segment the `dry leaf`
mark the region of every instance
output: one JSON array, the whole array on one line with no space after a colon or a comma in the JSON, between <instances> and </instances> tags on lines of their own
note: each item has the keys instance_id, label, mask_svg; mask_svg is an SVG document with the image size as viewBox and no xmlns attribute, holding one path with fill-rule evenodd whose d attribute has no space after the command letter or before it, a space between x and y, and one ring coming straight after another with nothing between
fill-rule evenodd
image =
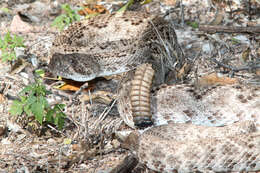
<instances>
[{"instance_id":1,"label":"dry leaf","mask_svg":"<svg viewBox=\"0 0 260 173\"><path fill-rule=\"evenodd\" d=\"M59 86L56 86L54 87L60 90L71 91L77 91L79 90L81 86L85 84L85 82L79 82L67 79L62 79L62 82L65 82L63 83ZM90 83L89 81L88 86L89 87L85 88L85 91L92 90L94 87L95 83L91 82Z\"/></svg>"},{"instance_id":2,"label":"dry leaf","mask_svg":"<svg viewBox=\"0 0 260 173\"><path fill-rule=\"evenodd\" d=\"M234 78L224 77L226 76L220 76L216 73L212 73L208 75L206 75L202 77L198 80L198 84L199 86L203 86L220 85L227 85L234 84L238 82L238 79Z\"/></svg>"},{"instance_id":3,"label":"dry leaf","mask_svg":"<svg viewBox=\"0 0 260 173\"><path fill-rule=\"evenodd\" d=\"M191 64L187 63L186 62L178 72L177 75L178 80L179 79L184 79L186 75L187 75L191 68Z\"/></svg>"},{"instance_id":4,"label":"dry leaf","mask_svg":"<svg viewBox=\"0 0 260 173\"><path fill-rule=\"evenodd\" d=\"M5 100L5 98L3 94L0 94L0 104L3 104Z\"/></svg>"},{"instance_id":5,"label":"dry leaf","mask_svg":"<svg viewBox=\"0 0 260 173\"><path fill-rule=\"evenodd\" d=\"M83 9L78 11L78 15L79 14L83 16L87 16L86 15L99 13L100 14L108 13L107 9L103 6L102 5L92 4L88 4L84 5Z\"/></svg>"},{"instance_id":6,"label":"dry leaf","mask_svg":"<svg viewBox=\"0 0 260 173\"><path fill-rule=\"evenodd\" d=\"M69 84L65 84L60 87L58 88L61 90L72 91L76 91L80 89L80 87Z\"/></svg>"}]
</instances>

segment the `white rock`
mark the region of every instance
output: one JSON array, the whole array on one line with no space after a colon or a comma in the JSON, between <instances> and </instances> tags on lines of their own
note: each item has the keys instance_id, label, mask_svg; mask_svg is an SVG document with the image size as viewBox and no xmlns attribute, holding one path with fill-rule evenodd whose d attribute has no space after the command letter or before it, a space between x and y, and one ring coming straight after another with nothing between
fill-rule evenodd
<instances>
[{"instance_id":1,"label":"white rock","mask_svg":"<svg viewBox=\"0 0 260 173\"><path fill-rule=\"evenodd\" d=\"M212 44L208 42L208 43L203 44L202 47L202 51L205 53L210 53L213 49L213 45Z\"/></svg>"},{"instance_id":2,"label":"white rock","mask_svg":"<svg viewBox=\"0 0 260 173\"><path fill-rule=\"evenodd\" d=\"M25 54L25 48L23 47L15 47L14 49L16 57L18 58L20 56L24 56Z\"/></svg>"},{"instance_id":3,"label":"white rock","mask_svg":"<svg viewBox=\"0 0 260 173\"><path fill-rule=\"evenodd\" d=\"M21 32L26 33L33 31L33 27L29 24L21 20L20 16L19 15L15 15L13 18L12 23L11 21L10 31L13 33Z\"/></svg>"}]
</instances>

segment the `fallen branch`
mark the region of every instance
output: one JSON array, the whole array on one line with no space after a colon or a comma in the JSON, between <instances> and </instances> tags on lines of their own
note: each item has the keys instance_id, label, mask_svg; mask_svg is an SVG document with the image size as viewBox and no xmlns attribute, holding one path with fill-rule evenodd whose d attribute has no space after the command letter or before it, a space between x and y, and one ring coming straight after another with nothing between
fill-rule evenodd
<instances>
[{"instance_id":1,"label":"fallen branch","mask_svg":"<svg viewBox=\"0 0 260 173\"><path fill-rule=\"evenodd\" d=\"M250 26L246 27L234 26L227 26L211 25L200 25L199 28L200 31L208 32L213 33L217 32L234 33L260 33L260 26Z\"/></svg>"},{"instance_id":2,"label":"fallen branch","mask_svg":"<svg viewBox=\"0 0 260 173\"><path fill-rule=\"evenodd\" d=\"M260 68L260 65L254 65L250 66L238 67L239 68L231 66L218 61L214 58L209 59L211 60L215 63L222 67L229 69L234 72L244 71L249 70Z\"/></svg>"}]
</instances>

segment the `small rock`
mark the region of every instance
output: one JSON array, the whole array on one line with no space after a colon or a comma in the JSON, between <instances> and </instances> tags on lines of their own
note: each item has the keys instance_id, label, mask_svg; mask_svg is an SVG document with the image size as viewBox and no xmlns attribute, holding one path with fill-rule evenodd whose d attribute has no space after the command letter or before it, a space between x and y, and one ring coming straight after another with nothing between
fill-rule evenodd
<instances>
[{"instance_id":1,"label":"small rock","mask_svg":"<svg viewBox=\"0 0 260 173\"><path fill-rule=\"evenodd\" d=\"M120 139L121 141L125 141L125 140L129 135L132 131L130 130L123 130L121 131L116 131L115 133L116 137Z\"/></svg>"},{"instance_id":2,"label":"small rock","mask_svg":"<svg viewBox=\"0 0 260 173\"><path fill-rule=\"evenodd\" d=\"M19 74L24 78L29 79L29 77L28 73L22 72Z\"/></svg>"},{"instance_id":3,"label":"small rock","mask_svg":"<svg viewBox=\"0 0 260 173\"><path fill-rule=\"evenodd\" d=\"M8 129L14 132L16 132L20 131L21 132L22 131L21 127L17 124L12 122L12 121L7 120L7 125Z\"/></svg>"},{"instance_id":4,"label":"small rock","mask_svg":"<svg viewBox=\"0 0 260 173\"><path fill-rule=\"evenodd\" d=\"M39 63L37 58L36 55L32 54L30 57L31 62L34 67L38 67Z\"/></svg>"},{"instance_id":5,"label":"small rock","mask_svg":"<svg viewBox=\"0 0 260 173\"><path fill-rule=\"evenodd\" d=\"M202 45L202 51L205 53L210 53L213 49L213 45L209 43L206 43Z\"/></svg>"},{"instance_id":6,"label":"small rock","mask_svg":"<svg viewBox=\"0 0 260 173\"><path fill-rule=\"evenodd\" d=\"M56 144L56 142L53 138L51 138L47 140L48 145L49 144L53 144L51 145Z\"/></svg>"},{"instance_id":7,"label":"small rock","mask_svg":"<svg viewBox=\"0 0 260 173\"><path fill-rule=\"evenodd\" d=\"M33 26L32 26L29 24L21 20L20 16L19 15L15 15L13 18L10 28L10 31L14 33L20 32L25 33L32 32L34 30Z\"/></svg>"},{"instance_id":8,"label":"small rock","mask_svg":"<svg viewBox=\"0 0 260 173\"><path fill-rule=\"evenodd\" d=\"M14 49L16 57L19 58L20 57L24 57L25 55L25 48L23 47L15 47Z\"/></svg>"}]
</instances>

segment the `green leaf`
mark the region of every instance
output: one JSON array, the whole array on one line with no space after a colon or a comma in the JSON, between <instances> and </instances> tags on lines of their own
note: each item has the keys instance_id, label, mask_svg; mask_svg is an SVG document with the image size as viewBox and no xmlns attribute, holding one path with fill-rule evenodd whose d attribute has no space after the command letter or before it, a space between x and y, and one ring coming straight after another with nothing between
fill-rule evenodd
<instances>
[{"instance_id":1,"label":"green leaf","mask_svg":"<svg viewBox=\"0 0 260 173\"><path fill-rule=\"evenodd\" d=\"M10 109L9 112L11 115L21 115L23 112L23 106L22 102L18 101L19 100L14 100Z\"/></svg>"},{"instance_id":2,"label":"green leaf","mask_svg":"<svg viewBox=\"0 0 260 173\"><path fill-rule=\"evenodd\" d=\"M64 122L64 120L65 114L61 112L59 113L57 113L55 119L54 120L54 124L57 125L59 130L63 128L65 120Z\"/></svg>"},{"instance_id":3,"label":"green leaf","mask_svg":"<svg viewBox=\"0 0 260 173\"><path fill-rule=\"evenodd\" d=\"M192 22L188 21L187 24L193 28L195 29L199 27L199 24L196 22Z\"/></svg>"},{"instance_id":4,"label":"green leaf","mask_svg":"<svg viewBox=\"0 0 260 173\"><path fill-rule=\"evenodd\" d=\"M4 42L1 38L0 36L0 48L3 48L4 46Z\"/></svg>"},{"instance_id":5,"label":"green leaf","mask_svg":"<svg viewBox=\"0 0 260 173\"><path fill-rule=\"evenodd\" d=\"M65 27L66 26L72 23L72 22L80 20L80 16L73 10L71 8L68 4L64 4L60 7L64 10L63 11L64 14L59 15L61 16L56 17L51 26L58 28L59 30L63 30Z\"/></svg>"},{"instance_id":6,"label":"green leaf","mask_svg":"<svg viewBox=\"0 0 260 173\"><path fill-rule=\"evenodd\" d=\"M123 12L127 10L127 8L131 6L134 2L134 0L129 0L126 5L125 5L118 10L117 12Z\"/></svg>"},{"instance_id":7,"label":"green leaf","mask_svg":"<svg viewBox=\"0 0 260 173\"><path fill-rule=\"evenodd\" d=\"M9 56L8 60L11 61L16 59L16 57L15 52L11 52L9 55Z\"/></svg>"},{"instance_id":8,"label":"green leaf","mask_svg":"<svg viewBox=\"0 0 260 173\"><path fill-rule=\"evenodd\" d=\"M54 119L54 124L58 126L58 129L62 129L64 125L64 120L66 116L67 115L63 113L62 110L65 106L64 104L56 104L53 109L55 110L56 114L55 118Z\"/></svg>"},{"instance_id":9,"label":"green leaf","mask_svg":"<svg viewBox=\"0 0 260 173\"><path fill-rule=\"evenodd\" d=\"M49 106L49 105L45 97L44 96L40 96L39 98L39 102L43 105L44 109L48 108Z\"/></svg>"},{"instance_id":10,"label":"green leaf","mask_svg":"<svg viewBox=\"0 0 260 173\"><path fill-rule=\"evenodd\" d=\"M32 85L30 85L26 87L18 94L23 95L27 94L25 93L30 93L34 94L35 93Z\"/></svg>"},{"instance_id":11,"label":"green leaf","mask_svg":"<svg viewBox=\"0 0 260 173\"><path fill-rule=\"evenodd\" d=\"M64 23L65 21L66 25L70 24L71 22L70 18L66 17L65 19L64 17Z\"/></svg>"},{"instance_id":12,"label":"green leaf","mask_svg":"<svg viewBox=\"0 0 260 173\"><path fill-rule=\"evenodd\" d=\"M49 109L45 117L45 120L50 123L54 122L54 116L53 118L55 111L54 109L50 109L50 111Z\"/></svg>"},{"instance_id":13,"label":"green leaf","mask_svg":"<svg viewBox=\"0 0 260 173\"><path fill-rule=\"evenodd\" d=\"M2 52L2 60L5 61L3 62L8 61L9 57L9 53L7 52Z\"/></svg>"},{"instance_id":14,"label":"green leaf","mask_svg":"<svg viewBox=\"0 0 260 173\"><path fill-rule=\"evenodd\" d=\"M31 110L35 117L38 122L42 125L43 120L44 116L44 105L40 104L42 103L36 102L32 104L31 109Z\"/></svg>"},{"instance_id":15,"label":"green leaf","mask_svg":"<svg viewBox=\"0 0 260 173\"><path fill-rule=\"evenodd\" d=\"M8 44L11 42L12 38L9 31L8 31L4 38L4 42L6 42Z\"/></svg>"},{"instance_id":16,"label":"green leaf","mask_svg":"<svg viewBox=\"0 0 260 173\"><path fill-rule=\"evenodd\" d=\"M80 15L76 14L75 16L75 20L78 21L80 20Z\"/></svg>"},{"instance_id":17,"label":"green leaf","mask_svg":"<svg viewBox=\"0 0 260 173\"><path fill-rule=\"evenodd\" d=\"M46 98L46 95L51 92L46 90L46 86L42 84L42 80L39 79L34 83L25 87L19 94L20 100L15 100L9 112L13 115L20 115L24 112L25 112L27 116L34 116L37 121L38 121L42 126L43 122L51 123L55 124L61 130L64 125L64 119L66 116L62 111L62 109L66 106L63 104L57 104L52 107L54 108L51 108Z\"/></svg>"},{"instance_id":18,"label":"green leaf","mask_svg":"<svg viewBox=\"0 0 260 173\"><path fill-rule=\"evenodd\" d=\"M31 105L25 105L24 107L24 111L26 114L26 115L30 117L31 115L32 117Z\"/></svg>"},{"instance_id":19,"label":"green leaf","mask_svg":"<svg viewBox=\"0 0 260 173\"><path fill-rule=\"evenodd\" d=\"M15 46L16 47L24 47L23 40L23 38L16 35L15 34L13 38L13 42Z\"/></svg>"},{"instance_id":20,"label":"green leaf","mask_svg":"<svg viewBox=\"0 0 260 173\"><path fill-rule=\"evenodd\" d=\"M232 37L231 40L233 45L234 44L239 44L240 42L240 40Z\"/></svg>"},{"instance_id":21,"label":"green leaf","mask_svg":"<svg viewBox=\"0 0 260 173\"><path fill-rule=\"evenodd\" d=\"M28 97L22 96L20 96L21 103L26 104L27 98Z\"/></svg>"},{"instance_id":22,"label":"green leaf","mask_svg":"<svg viewBox=\"0 0 260 173\"><path fill-rule=\"evenodd\" d=\"M45 71L41 69L38 69L34 72L37 72L35 73L41 77L44 77L45 75Z\"/></svg>"},{"instance_id":23,"label":"green leaf","mask_svg":"<svg viewBox=\"0 0 260 173\"><path fill-rule=\"evenodd\" d=\"M27 98L25 102L26 105L31 106L35 101L36 103L37 98L33 95L32 95L28 97Z\"/></svg>"},{"instance_id":24,"label":"green leaf","mask_svg":"<svg viewBox=\"0 0 260 173\"><path fill-rule=\"evenodd\" d=\"M5 13L9 13L9 9L5 7L1 7L3 8L0 8L0 10L4 12Z\"/></svg>"}]
</instances>

